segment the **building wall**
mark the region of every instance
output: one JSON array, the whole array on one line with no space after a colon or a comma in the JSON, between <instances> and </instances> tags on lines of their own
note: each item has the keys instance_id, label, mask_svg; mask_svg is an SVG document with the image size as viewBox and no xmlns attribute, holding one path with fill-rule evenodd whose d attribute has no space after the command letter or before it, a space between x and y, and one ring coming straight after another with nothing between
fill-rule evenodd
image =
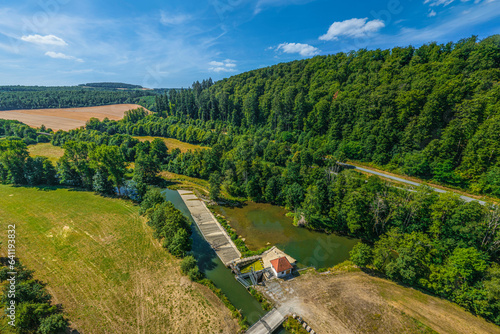
<instances>
[{"instance_id":1,"label":"building wall","mask_svg":"<svg viewBox=\"0 0 500 334\"><path fill-rule=\"evenodd\" d=\"M285 276L290 273L291 273L291 269L289 270L277 273L274 267L271 267L271 269L274 275L279 278Z\"/></svg>"}]
</instances>

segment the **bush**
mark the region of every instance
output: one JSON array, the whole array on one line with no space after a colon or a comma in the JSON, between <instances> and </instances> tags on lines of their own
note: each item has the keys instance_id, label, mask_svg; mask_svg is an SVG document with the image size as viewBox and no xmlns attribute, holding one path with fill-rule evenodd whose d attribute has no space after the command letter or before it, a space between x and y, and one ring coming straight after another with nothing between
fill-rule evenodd
<instances>
[{"instance_id":1,"label":"bush","mask_svg":"<svg viewBox=\"0 0 500 334\"><path fill-rule=\"evenodd\" d=\"M188 274L188 272L192 269L197 266L197 262L195 258L191 255L189 256L187 256L182 260L180 265L181 271L184 274Z\"/></svg>"},{"instance_id":2,"label":"bush","mask_svg":"<svg viewBox=\"0 0 500 334\"><path fill-rule=\"evenodd\" d=\"M162 194L160 189L154 187L149 189L146 193L142 202L141 203L140 214L144 214L148 211L146 210L153 208L158 204L165 202L165 199L163 194Z\"/></svg>"},{"instance_id":3,"label":"bush","mask_svg":"<svg viewBox=\"0 0 500 334\"><path fill-rule=\"evenodd\" d=\"M363 243L357 243L350 252L350 258L352 262L356 265L360 267L364 267L372 263L373 261L373 252L370 246L367 245Z\"/></svg>"},{"instance_id":4,"label":"bush","mask_svg":"<svg viewBox=\"0 0 500 334\"><path fill-rule=\"evenodd\" d=\"M61 314L53 314L41 320L41 322L39 328L39 332L42 334L48 334L65 333L66 329L69 325L68 320L64 318L65 317Z\"/></svg>"},{"instance_id":5,"label":"bush","mask_svg":"<svg viewBox=\"0 0 500 334\"><path fill-rule=\"evenodd\" d=\"M199 270L198 266L193 267L195 268L190 269L188 273L188 278L189 276L190 280L195 282L201 280L203 276L201 272Z\"/></svg>"}]
</instances>

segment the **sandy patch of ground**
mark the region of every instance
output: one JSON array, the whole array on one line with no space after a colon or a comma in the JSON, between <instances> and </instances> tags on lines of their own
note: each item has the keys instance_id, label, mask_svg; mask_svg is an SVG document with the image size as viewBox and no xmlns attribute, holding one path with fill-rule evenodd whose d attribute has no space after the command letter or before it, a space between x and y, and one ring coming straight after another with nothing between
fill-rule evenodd
<instances>
[{"instance_id":1,"label":"sandy patch of ground","mask_svg":"<svg viewBox=\"0 0 500 334\"><path fill-rule=\"evenodd\" d=\"M350 272L333 272L329 274L320 274L311 271L289 281L273 280L264 287L258 287L267 297L279 306L288 308L290 312L298 314L318 333L452 333L470 333L485 334L500 333L500 328L486 321L467 312L451 302L427 295L414 289L403 287L393 282L370 276L360 271Z\"/></svg>"}]
</instances>

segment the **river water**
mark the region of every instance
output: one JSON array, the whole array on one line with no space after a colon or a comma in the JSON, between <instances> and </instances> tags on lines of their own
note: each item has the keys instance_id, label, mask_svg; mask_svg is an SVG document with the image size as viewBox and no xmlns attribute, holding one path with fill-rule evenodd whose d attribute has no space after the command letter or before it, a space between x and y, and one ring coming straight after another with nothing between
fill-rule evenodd
<instances>
[{"instance_id":1,"label":"river water","mask_svg":"<svg viewBox=\"0 0 500 334\"><path fill-rule=\"evenodd\" d=\"M267 245L275 245L296 259L299 267L313 266L317 268L331 267L349 258L349 252L359 240L334 235L330 235L292 226L293 220L285 216L285 209L267 204L250 202L241 208L215 207L216 211L226 217L239 235L245 238L245 242L251 250L256 250ZM253 324L266 313L260 305L234 277L230 270L226 268L202 236L183 201L177 191L166 189L164 192L166 199L190 219L192 223L193 255L197 260L201 271L221 289L235 307L247 318L249 323ZM283 328L274 333L288 333Z\"/></svg>"},{"instance_id":2,"label":"river water","mask_svg":"<svg viewBox=\"0 0 500 334\"><path fill-rule=\"evenodd\" d=\"M349 252L359 240L333 234L327 234L293 226L293 219L285 216L286 212L283 208L267 204L249 202L241 208L216 207L215 210L229 220L230 224L244 240L249 250L256 250L269 245L275 245L298 261L298 267L329 268L344 261L349 258Z\"/></svg>"},{"instance_id":3,"label":"river water","mask_svg":"<svg viewBox=\"0 0 500 334\"><path fill-rule=\"evenodd\" d=\"M197 260L201 271L205 274L208 279L212 280L217 287L220 288L235 307L240 310L243 316L247 317L249 323L252 324L259 320L266 312L262 308L259 302L252 296L246 290L234 277L230 270L224 266L224 265L203 237L194 222L188 209L177 191L166 189L164 192L167 200L173 203L173 205L191 220L193 233L192 236L193 241L192 254Z\"/></svg>"}]
</instances>

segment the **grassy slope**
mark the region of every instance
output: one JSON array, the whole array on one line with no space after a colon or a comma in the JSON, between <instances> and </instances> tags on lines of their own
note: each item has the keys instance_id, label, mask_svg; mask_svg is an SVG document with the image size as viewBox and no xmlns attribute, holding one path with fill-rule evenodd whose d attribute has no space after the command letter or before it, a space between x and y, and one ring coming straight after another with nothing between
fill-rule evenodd
<instances>
[{"instance_id":1,"label":"grassy slope","mask_svg":"<svg viewBox=\"0 0 500 334\"><path fill-rule=\"evenodd\" d=\"M104 198L88 192L75 191L67 189L41 190L34 188L17 188L0 185L0 229L5 232L8 224L16 224L18 250L17 255L27 267L36 270L35 277L49 283L48 288L55 302L63 305L75 328L82 333L194 333L237 332L238 328L230 313L208 289L193 283L181 275L178 267L179 261L168 254L152 236L151 230L137 213L137 207L123 200Z\"/></svg>"},{"instance_id":2,"label":"grassy slope","mask_svg":"<svg viewBox=\"0 0 500 334\"><path fill-rule=\"evenodd\" d=\"M290 303L312 328L319 333L432 333L464 333L487 334L500 333L499 327L469 313L451 302L425 294L417 290L404 287L387 280L370 276L358 270L351 271L339 270L334 270L329 274L319 274L313 271L309 271L291 281L281 282L280 290L284 291L284 295L278 303Z\"/></svg>"},{"instance_id":3,"label":"grassy slope","mask_svg":"<svg viewBox=\"0 0 500 334\"><path fill-rule=\"evenodd\" d=\"M32 145L28 146L28 150L30 154L31 157L41 156L49 158L50 161L55 165L55 164L59 158L63 156L65 150L60 147L56 146L54 146L49 143L38 143L40 144Z\"/></svg>"},{"instance_id":4,"label":"grassy slope","mask_svg":"<svg viewBox=\"0 0 500 334\"><path fill-rule=\"evenodd\" d=\"M198 149L210 149L209 147L199 146L201 145L196 145L180 141L176 139L170 138L157 137L147 136L137 136L133 138L135 138L141 141L152 141L156 138L163 140L168 148L170 153L174 148L179 148L183 153L188 151L190 150L194 151Z\"/></svg>"}]
</instances>

